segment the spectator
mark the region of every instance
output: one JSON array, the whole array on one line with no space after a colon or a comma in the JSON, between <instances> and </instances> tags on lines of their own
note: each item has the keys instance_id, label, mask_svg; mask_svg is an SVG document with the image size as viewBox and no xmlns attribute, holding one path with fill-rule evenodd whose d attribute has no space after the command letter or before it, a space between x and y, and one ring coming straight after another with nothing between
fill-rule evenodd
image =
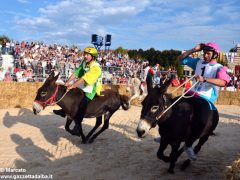
<instances>
[{"instance_id":1,"label":"spectator","mask_svg":"<svg viewBox=\"0 0 240 180\"><path fill-rule=\"evenodd\" d=\"M2 68L4 67L0 67L0 81L4 81L3 80L5 77L5 73L6 73L4 69Z\"/></svg>"},{"instance_id":2,"label":"spectator","mask_svg":"<svg viewBox=\"0 0 240 180\"><path fill-rule=\"evenodd\" d=\"M5 75L4 79L3 80L3 81L10 82L12 81L11 73L9 72L8 71Z\"/></svg>"},{"instance_id":3,"label":"spectator","mask_svg":"<svg viewBox=\"0 0 240 180\"><path fill-rule=\"evenodd\" d=\"M27 79L27 81L32 82L33 80L33 72L31 68L29 67L28 67L24 74L25 74L25 76Z\"/></svg>"},{"instance_id":4,"label":"spectator","mask_svg":"<svg viewBox=\"0 0 240 180\"><path fill-rule=\"evenodd\" d=\"M177 87L181 84L180 83L178 76L176 76L172 81L172 87Z\"/></svg>"}]
</instances>

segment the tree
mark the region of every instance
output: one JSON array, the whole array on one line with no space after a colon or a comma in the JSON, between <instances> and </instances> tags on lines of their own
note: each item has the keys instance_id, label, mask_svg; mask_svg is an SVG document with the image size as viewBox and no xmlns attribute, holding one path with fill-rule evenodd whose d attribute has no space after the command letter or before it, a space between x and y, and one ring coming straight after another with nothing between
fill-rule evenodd
<instances>
[{"instance_id":1,"label":"tree","mask_svg":"<svg viewBox=\"0 0 240 180\"><path fill-rule=\"evenodd\" d=\"M228 51L231 52L238 52L236 51L237 49L236 48L232 48Z\"/></svg>"},{"instance_id":2,"label":"tree","mask_svg":"<svg viewBox=\"0 0 240 180\"><path fill-rule=\"evenodd\" d=\"M178 62L177 58L181 53L181 51L175 50L167 50L161 51L153 49L155 48L151 48L145 51L141 49L137 50L130 50L129 49L128 54L131 59L145 59L149 61L150 65L154 66L154 65L158 63L159 64L166 69L174 67L175 69L179 70L180 75L181 74L183 70L181 69L183 69L179 62Z\"/></svg>"},{"instance_id":3,"label":"tree","mask_svg":"<svg viewBox=\"0 0 240 180\"><path fill-rule=\"evenodd\" d=\"M119 47L114 51L117 53L121 53L122 55L127 53L128 52L124 49L122 48L124 47L119 46L121 47Z\"/></svg>"},{"instance_id":4,"label":"tree","mask_svg":"<svg viewBox=\"0 0 240 180\"><path fill-rule=\"evenodd\" d=\"M3 35L1 36L0 37L0 43L1 45L7 42L10 42L10 38L8 36L4 35Z\"/></svg>"}]
</instances>

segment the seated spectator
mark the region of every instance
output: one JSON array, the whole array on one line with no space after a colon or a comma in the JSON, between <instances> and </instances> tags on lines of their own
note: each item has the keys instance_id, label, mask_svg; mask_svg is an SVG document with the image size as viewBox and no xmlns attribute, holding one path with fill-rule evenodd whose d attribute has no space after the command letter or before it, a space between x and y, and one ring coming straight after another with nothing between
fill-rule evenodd
<instances>
[{"instance_id":1,"label":"seated spectator","mask_svg":"<svg viewBox=\"0 0 240 180\"><path fill-rule=\"evenodd\" d=\"M11 73L9 72L8 71L5 75L5 79L4 77L3 81L7 81L8 82L12 81Z\"/></svg>"},{"instance_id":2,"label":"seated spectator","mask_svg":"<svg viewBox=\"0 0 240 180\"><path fill-rule=\"evenodd\" d=\"M33 78L32 75L33 77L33 72L31 68L29 66L25 72L24 72L26 77L28 81L32 82Z\"/></svg>"},{"instance_id":3,"label":"seated spectator","mask_svg":"<svg viewBox=\"0 0 240 180\"><path fill-rule=\"evenodd\" d=\"M182 84L186 82L187 80L187 83L183 86L187 89L189 89L191 87L192 83L191 79L190 82L188 77L183 77L182 79L181 77L181 82L180 83Z\"/></svg>"},{"instance_id":4,"label":"seated spectator","mask_svg":"<svg viewBox=\"0 0 240 180\"><path fill-rule=\"evenodd\" d=\"M178 87L180 84L180 82L177 75L172 81L172 86L174 87Z\"/></svg>"}]
</instances>

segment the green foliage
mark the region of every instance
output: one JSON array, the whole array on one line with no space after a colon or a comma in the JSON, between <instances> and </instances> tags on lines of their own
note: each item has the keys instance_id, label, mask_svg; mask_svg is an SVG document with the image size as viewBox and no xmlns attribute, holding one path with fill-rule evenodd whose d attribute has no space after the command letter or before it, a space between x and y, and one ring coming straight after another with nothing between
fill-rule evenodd
<instances>
[{"instance_id":1,"label":"green foliage","mask_svg":"<svg viewBox=\"0 0 240 180\"><path fill-rule=\"evenodd\" d=\"M128 52L124 49L122 48L124 47L119 46L121 47L119 47L114 51L117 53L126 54Z\"/></svg>"},{"instance_id":2,"label":"green foliage","mask_svg":"<svg viewBox=\"0 0 240 180\"><path fill-rule=\"evenodd\" d=\"M178 61L177 58L181 53L181 51L175 50L167 50L161 51L153 49L155 48L151 48L143 52L143 50L142 49L136 50L130 50L129 49L128 54L131 59L140 59L144 60L145 59L149 61L150 65L154 66L154 65L158 63L159 64L163 67L165 68L169 68L173 67L177 69L181 73L183 72L183 68L182 67Z\"/></svg>"}]
</instances>

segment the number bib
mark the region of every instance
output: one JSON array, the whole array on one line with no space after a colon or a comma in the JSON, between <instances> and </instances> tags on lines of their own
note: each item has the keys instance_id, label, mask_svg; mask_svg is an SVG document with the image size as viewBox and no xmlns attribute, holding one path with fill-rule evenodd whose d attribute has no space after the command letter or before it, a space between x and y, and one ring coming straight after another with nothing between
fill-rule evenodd
<instances>
[{"instance_id":1,"label":"number bib","mask_svg":"<svg viewBox=\"0 0 240 180\"><path fill-rule=\"evenodd\" d=\"M213 103L214 103L218 96L218 93L219 87L210 83L204 82L199 82L199 84L194 87L193 90L194 91L198 93L201 96L207 99ZM199 60L196 66L195 74L201 75L201 76L209 78L215 78L217 77L217 73L222 66L222 65L217 63L215 64L205 64L205 61L203 60Z\"/></svg>"}]
</instances>

